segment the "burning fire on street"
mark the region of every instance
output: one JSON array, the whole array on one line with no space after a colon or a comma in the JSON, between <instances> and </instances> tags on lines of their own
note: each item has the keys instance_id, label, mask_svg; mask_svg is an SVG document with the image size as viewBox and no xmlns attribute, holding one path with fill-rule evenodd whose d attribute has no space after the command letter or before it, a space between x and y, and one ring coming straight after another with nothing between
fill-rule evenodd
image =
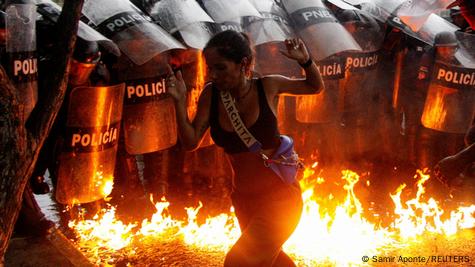
<instances>
[{"instance_id":1,"label":"burning fire on street","mask_svg":"<svg viewBox=\"0 0 475 267\"><path fill-rule=\"evenodd\" d=\"M356 184L361 182L358 174L349 170L342 171L341 176L345 197L340 200L331 194L325 197L315 191L320 184L326 183L325 179L319 176L315 164L305 170L301 182L304 208L301 220L294 233L284 246L284 250L301 266L327 265L332 266L357 266L383 260L389 260L396 255L419 255L424 251L421 247L427 246L430 254L439 255L444 254L440 242L455 239L459 242L467 229L475 227L475 205L461 206L451 211L443 210L435 199L425 196L425 185L430 178L428 174L418 171L415 177L417 181L417 192L410 198L406 198L406 185L401 185L389 196L394 204L393 221L385 226L380 222L366 219L364 215L365 211L354 189ZM193 253L204 254L218 266L222 264L225 253L239 237L240 233L237 221L232 209L227 213L208 218L205 223L198 223L197 216L202 206L186 208L188 220L180 220L172 218L167 209L171 203L164 199L157 201L151 200L155 204L156 212L152 217L141 222L126 224L116 218L115 208L104 210L91 220L78 220L69 222L69 226L77 235L76 245L95 263L102 265L124 261L132 265L139 264L155 253L160 253L158 244L172 244L167 247L185 247ZM469 247L467 251L445 251L446 254L472 254ZM364 255L372 257L368 263L361 260ZM402 259L409 262L417 260L413 258Z\"/></svg>"}]
</instances>

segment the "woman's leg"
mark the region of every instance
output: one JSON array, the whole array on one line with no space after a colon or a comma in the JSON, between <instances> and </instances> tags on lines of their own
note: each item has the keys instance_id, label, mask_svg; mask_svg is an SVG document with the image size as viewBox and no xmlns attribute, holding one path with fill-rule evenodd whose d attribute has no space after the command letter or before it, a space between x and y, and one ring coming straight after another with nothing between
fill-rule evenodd
<instances>
[{"instance_id":1,"label":"woman's leg","mask_svg":"<svg viewBox=\"0 0 475 267\"><path fill-rule=\"evenodd\" d=\"M278 255L272 265L272 267L294 267L296 266L292 259L283 251L281 249Z\"/></svg>"},{"instance_id":2,"label":"woman's leg","mask_svg":"<svg viewBox=\"0 0 475 267\"><path fill-rule=\"evenodd\" d=\"M242 230L242 235L226 256L224 266L228 267L239 266L278 266L295 266L292 261L281 249L282 246L292 233L297 225L301 215L302 203L300 191L295 188L288 188L278 193L270 193L258 198L233 198L233 203L239 203L235 205L237 217L241 221L246 221L245 225L240 225Z\"/></svg>"}]
</instances>

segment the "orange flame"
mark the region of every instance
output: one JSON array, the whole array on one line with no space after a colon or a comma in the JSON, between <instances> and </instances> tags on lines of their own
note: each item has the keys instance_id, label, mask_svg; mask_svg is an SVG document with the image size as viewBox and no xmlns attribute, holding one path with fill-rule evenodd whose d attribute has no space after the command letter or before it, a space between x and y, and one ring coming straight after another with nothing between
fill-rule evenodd
<instances>
[{"instance_id":1,"label":"orange flame","mask_svg":"<svg viewBox=\"0 0 475 267\"><path fill-rule=\"evenodd\" d=\"M473 227L475 223L473 215L475 211L475 204L468 207L460 207L455 211L451 211L449 219L443 220L444 210L440 208L436 200L430 197L427 202L423 202L422 198L425 192L424 183L429 180L430 176L423 171L419 170L414 178L420 177L417 183L418 190L415 198L407 201L403 204L401 198L401 194L406 185L404 184L399 187L394 195L390 195L396 206L395 213L398 217L394 223L394 228L398 230L400 236L405 238L418 236L428 232L443 234L448 236L455 234L458 230Z\"/></svg>"},{"instance_id":2,"label":"orange flame","mask_svg":"<svg viewBox=\"0 0 475 267\"><path fill-rule=\"evenodd\" d=\"M425 105L421 120L424 126L433 129L442 129L443 124L446 122L447 116L447 104L445 103L447 95L453 93L447 88L443 88L443 90L439 90L440 87L431 87L428 94Z\"/></svg>"},{"instance_id":3,"label":"orange flame","mask_svg":"<svg viewBox=\"0 0 475 267\"><path fill-rule=\"evenodd\" d=\"M394 214L396 218L390 227L385 228L364 218L363 213L364 209L354 189L360 178L357 173L347 170L342 171L343 188L347 192L343 200L339 200L331 194L324 198L315 190L326 180L317 176L321 173L317 170L317 163L303 172L301 183L303 190L304 210L298 226L293 234L284 246L285 251L295 259L298 264L306 266L325 265L360 265L362 255L380 255L390 247L400 247L408 246L407 238L423 238L424 233L434 233L448 236L453 235L463 229L475 227L475 205L460 208L450 212L449 218L443 219L444 211L432 197L425 203L424 198L425 189L424 185L430 178L424 171L417 171L417 193L415 198L404 202L400 196L406 185L401 185L391 197L395 205ZM132 244L134 240L142 240L149 238L164 240L180 240L185 244L206 251L217 251L224 254L240 236L237 220L232 210L227 214L222 214L208 219L202 224L197 224L197 215L202 206L201 202L197 208L187 208L188 219L184 221L176 220L167 214L168 202L164 198L155 204L157 211L150 220L146 219L141 223L140 227L136 224L125 224L115 218L115 209L104 210L102 216L97 216L92 220L73 221L68 224L78 235L78 246L99 264L113 257L120 249L122 253L134 253ZM328 210L323 199L337 204L333 210Z\"/></svg>"},{"instance_id":4,"label":"orange flame","mask_svg":"<svg viewBox=\"0 0 475 267\"><path fill-rule=\"evenodd\" d=\"M206 73L206 68L202 54L201 50L197 55L196 59L196 74L194 84L188 94L188 105L187 110L189 118L194 118L197 110L198 103L199 97L201 93L204 88Z\"/></svg>"}]
</instances>

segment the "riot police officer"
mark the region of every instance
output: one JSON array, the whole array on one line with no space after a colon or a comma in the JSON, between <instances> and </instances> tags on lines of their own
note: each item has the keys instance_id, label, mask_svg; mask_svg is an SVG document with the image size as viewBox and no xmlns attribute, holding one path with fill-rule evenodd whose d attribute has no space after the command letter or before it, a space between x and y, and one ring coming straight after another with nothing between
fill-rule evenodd
<instances>
[{"instance_id":1,"label":"riot police officer","mask_svg":"<svg viewBox=\"0 0 475 267\"><path fill-rule=\"evenodd\" d=\"M420 127L417 143L417 149L418 167L432 167L437 161L446 156L453 154L463 146L463 137L465 130L458 134L451 130L435 127L428 120L434 120L435 118L428 119L435 115L429 115L426 110L428 105L430 105L434 98L424 95L425 101L424 113L417 114L425 127ZM461 62L457 59L456 54L458 47L457 39L454 32L441 32L435 36L434 44L433 48L426 52L423 57L419 68L418 77L418 87L423 89L425 94L435 79L434 62L440 62L446 65L455 66L460 66ZM457 107L446 107L452 109ZM447 118L449 120L454 118Z\"/></svg>"},{"instance_id":2,"label":"riot police officer","mask_svg":"<svg viewBox=\"0 0 475 267\"><path fill-rule=\"evenodd\" d=\"M417 156L416 149L419 138L419 134L421 126L420 119L424 103L427 87L422 83L418 82L418 71L423 57L429 48L426 44L410 36L402 34L402 40L400 44L396 49L398 50L396 57L398 61L399 71L396 71L395 82L398 92L397 94L393 94L397 99L393 99L394 105L397 109L397 125L399 128L398 145L399 153L403 156L397 160L401 164L416 168L417 164Z\"/></svg>"}]
</instances>

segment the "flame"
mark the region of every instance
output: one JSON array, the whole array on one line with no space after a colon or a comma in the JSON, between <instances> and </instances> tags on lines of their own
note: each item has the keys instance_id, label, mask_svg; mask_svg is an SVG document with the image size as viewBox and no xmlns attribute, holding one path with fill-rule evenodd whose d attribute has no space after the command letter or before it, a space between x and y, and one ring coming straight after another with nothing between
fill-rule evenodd
<instances>
[{"instance_id":1,"label":"flame","mask_svg":"<svg viewBox=\"0 0 475 267\"><path fill-rule=\"evenodd\" d=\"M202 91L204 89L206 73L206 66L204 62L204 58L201 51L199 51L196 57L196 72L194 84L191 89L188 93L188 98L187 96L188 102L187 108L188 118L193 119L196 114L199 98Z\"/></svg>"},{"instance_id":2,"label":"flame","mask_svg":"<svg viewBox=\"0 0 475 267\"><path fill-rule=\"evenodd\" d=\"M113 176L111 176L103 182L102 190L102 194L105 196L107 196L111 194L113 187Z\"/></svg>"},{"instance_id":3,"label":"flame","mask_svg":"<svg viewBox=\"0 0 475 267\"><path fill-rule=\"evenodd\" d=\"M227 251L238 238L240 233L237 220L232 209L231 208L230 214L221 214L213 218L208 218L203 225L198 225L196 222L197 215L202 206L201 201L196 209L192 208L186 208L188 216L188 224L179 231L183 234L185 243L191 245L202 247L214 248L215 250Z\"/></svg>"},{"instance_id":4,"label":"flame","mask_svg":"<svg viewBox=\"0 0 475 267\"><path fill-rule=\"evenodd\" d=\"M327 263L338 265L345 265L356 262L361 264L361 256L374 254L378 248L388 244L394 242L390 236L390 232L384 229L378 229L362 217L362 207L353 190L354 185L359 181L359 176L355 173L348 170L342 171L342 179L346 181L344 188L347 193L344 202L336 207L333 214L326 213L322 213L320 208L322 207L315 198L316 195L311 183L307 183L302 195L304 200L304 212L297 228L283 248L296 258L302 258L306 266L310 266L318 264ZM327 199L332 200L334 196L330 195Z\"/></svg>"},{"instance_id":5,"label":"flame","mask_svg":"<svg viewBox=\"0 0 475 267\"><path fill-rule=\"evenodd\" d=\"M73 220L68 223L69 227L76 230L78 237L77 245L84 250L85 250L96 259L96 262L100 262L102 255L112 254L116 251L125 248L131 243L133 236L131 230L137 226L134 224L125 224L115 218L115 208L112 207L108 210L103 210L103 214L101 216L95 215L92 220Z\"/></svg>"},{"instance_id":6,"label":"flame","mask_svg":"<svg viewBox=\"0 0 475 267\"><path fill-rule=\"evenodd\" d=\"M393 98L392 105L393 109L398 109L399 105L400 105L399 100L400 91L401 77L403 65L404 58L406 52L404 51L399 51L396 55L396 66L394 76L394 86L392 100Z\"/></svg>"},{"instance_id":7,"label":"flame","mask_svg":"<svg viewBox=\"0 0 475 267\"><path fill-rule=\"evenodd\" d=\"M445 212L434 199L430 198L426 201L424 185L430 178L426 171L418 171L414 177L417 181L417 191L414 199L404 200L403 195L406 185L399 186L394 194L389 195L395 205L394 220L390 225L383 227L380 222L372 222L364 217L365 208L358 198L354 188L361 178L357 173L347 170L341 171L341 179L344 183L343 188L346 194L340 199L332 194L325 196L318 192L319 187L328 182L320 176L317 163L304 170L301 184L304 203L302 217L296 229L284 246L284 250L301 266L330 265L360 265L362 255L383 255L389 250L404 247L414 243L408 242L411 238L415 240L423 239L427 233L439 234L447 237L455 235L461 230L475 226L475 205L460 207L444 216ZM203 224L198 223L197 216L203 206L200 202L198 207L186 208L188 219L184 221L172 218L168 213L169 202L164 198L155 204L156 212L150 219L143 220L141 224L126 224L115 218L115 209L103 210L103 215L96 215L93 220L72 221L68 224L78 235L77 245L98 264L114 261L114 255L123 254L134 255L138 247L142 246L150 240L161 240L165 242L172 240L180 240L183 244L205 251L217 251L223 256L239 237L240 231L232 207L229 213L207 218Z\"/></svg>"},{"instance_id":8,"label":"flame","mask_svg":"<svg viewBox=\"0 0 475 267\"><path fill-rule=\"evenodd\" d=\"M414 178L420 177L417 183L417 192L416 197L407 201L403 204L401 198L402 191L406 186L405 184L401 185L391 197L396 205L395 214L399 217L394 221L394 226L399 232L400 236L406 238L419 236L427 232L443 234L448 236L453 235L460 229L469 228L475 226L473 214L475 211L475 204L468 207L459 207L457 210L450 213L450 218L443 220L444 210L440 208L436 200L432 198L428 198L427 202L423 202L422 198L425 192L424 183L429 180L430 176L424 171L418 170L417 174Z\"/></svg>"},{"instance_id":9,"label":"flame","mask_svg":"<svg viewBox=\"0 0 475 267\"><path fill-rule=\"evenodd\" d=\"M446 99L447 95L452 93L449 88L445 88L438 86L432 87L429 90L421 120L424 126L433 129L442 129L447 119L447 106Z\"/></svg>"}]
</instances>

